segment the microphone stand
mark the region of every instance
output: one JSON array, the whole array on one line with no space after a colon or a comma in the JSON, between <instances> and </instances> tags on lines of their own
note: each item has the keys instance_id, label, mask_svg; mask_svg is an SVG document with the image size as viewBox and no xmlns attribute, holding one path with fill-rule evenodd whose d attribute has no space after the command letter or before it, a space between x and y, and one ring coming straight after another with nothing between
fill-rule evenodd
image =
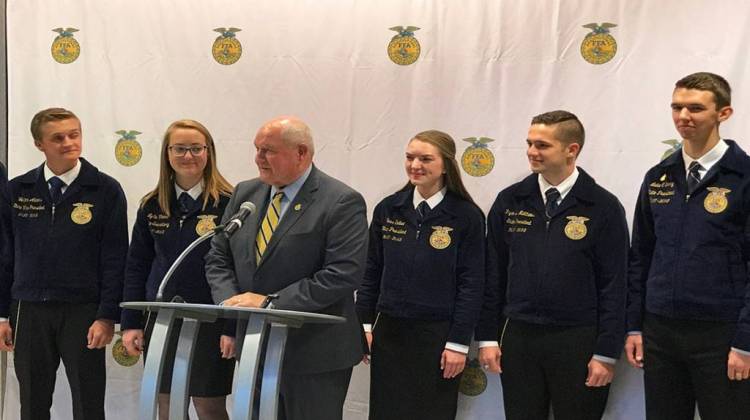
<instances>
[{"instance_id":1,"label":"microphone stand","mask_svg":"<svg viewBox=\"0 0 750 420\"><path fill-rule=\"evenodd\" d=\"M191 251L203 242L211 238L217 234L217 232L223 231L226 225L219 225L210 232L198 238L189 245L177 258L166 273L159 286L156 297L156 302L163 302L163 293L171 277L179 266ZM172 301L185 302L178 295Z\"/></svg>"}]
</instances>

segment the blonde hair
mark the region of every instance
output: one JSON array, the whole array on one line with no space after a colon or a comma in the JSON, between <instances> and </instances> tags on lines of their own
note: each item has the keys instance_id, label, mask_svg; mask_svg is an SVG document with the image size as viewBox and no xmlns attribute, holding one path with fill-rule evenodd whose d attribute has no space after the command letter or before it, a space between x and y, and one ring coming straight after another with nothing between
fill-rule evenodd
<instances>
[{"instance_id":1,"label":"blonde hair","mask_svg":"<svg viewBox=\"0 0 750 420\"><path fill-rule=\"evenodd\" d=\"M206 166L203 171L203 185L204 195L202 209L207 207L209 199L213 199L213 205L218 206L221 195L230 196L233 190L232 185L222 176L217 167L216 158L216 151L213 138L205 126L194 120L184 119L173 122L167 129L164 135L161 146L160 171L158 183L155 188L143 197L140 204L142 208L149 199L156 196L160 208L165 215L170 216L171 203L174 198L173 189L175 173L169 162L168 150L170 137L176 129L190 129L198 131L205 137L208 156Z\"/></svg>"}]
</instances>

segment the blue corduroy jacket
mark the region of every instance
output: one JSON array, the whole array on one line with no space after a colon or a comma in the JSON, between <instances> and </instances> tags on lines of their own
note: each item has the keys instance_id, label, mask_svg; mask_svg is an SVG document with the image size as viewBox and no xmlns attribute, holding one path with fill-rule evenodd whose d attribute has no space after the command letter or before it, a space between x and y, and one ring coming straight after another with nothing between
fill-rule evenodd
<instances>
[{"instance_id":1,"label":"blue corduroy jacket","mask_svg":"<svg viewBox=\"0 0 750 420\"><path fill-rule=\"evenodd\" d=\"M362 323L373 323L378 312L397 317L427 320L451 320L447 342L469 345L479 312L484 284L485 231L484 215L477 206L450 192L444 198L426 217L420 226L413 204L413 188L408 188L386 198L376 206L369 232L368 260L363 282L357 293L357 310Z\"/></svg>"},{"instance_id":2,"label":"blue corduroy jacket","mask_svg":"<svg viewBox=\"0 0 750 420\"><path fill-rule=\"evenodd\" d=\"M550 219L546 215L536 173L500 192L488 216L488 233L487 280L484 303L476 337L479 341L493 341L498 339L505 318L543 325L570 326L592 325L597 327L597 339L593 354L618 359L624 340L628 231L624 210L616 197L597 184L586 172L579 168L579 177Z\"/></svg>"},{"instance_id":3,"label":"blue corduroy jacket","mask_svg":"<svg viewBox=\"0 0 750 420\"><path fill-rule=\"evenodd\" d=\"M692 195L688 196L684 162L681 151L676 152L647 172L639 194L636 208L629 268L628 330L641 330L644 311L674 319L737 322L737 330L731 346L750 352L750 288L747 265L750 260L750 158L734 141L725 140L729 146L723 157L710 169Z\"/></svg>"},{"instance_id":4,"label":"blue corduroy jacket","mask_svg":"<svg viewBox=\"0 0 750 420\"><path fill-rule=\"evenodd\" d=\"M118 182L81 158L81 170L75 181L68 187L57 205L52 204L42 165L10 181L1 204L3 234L7 240L0 283L0 316L7 317L11 301L98 303L97 318L119 320L124 268L128 245L126 205L125 195Z\"/></svg>"}]
</instances>

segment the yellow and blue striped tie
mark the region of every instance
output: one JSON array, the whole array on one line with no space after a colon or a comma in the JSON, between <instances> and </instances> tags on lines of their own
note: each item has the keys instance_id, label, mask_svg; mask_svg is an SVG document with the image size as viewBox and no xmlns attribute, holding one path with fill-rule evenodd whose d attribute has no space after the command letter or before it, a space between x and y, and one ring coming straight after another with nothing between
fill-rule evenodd
<instances>
[{"instance_id":1,"label":"yellow and blue striped tie","mask_svg":"<svg viewBox=\"0 0 750 420\"><path fill-rule=\"evenodd\" d=\"M267 247L272 235L276 229L278 225L281 213L281 201L284 195L283 191L278 191L273 197L269 205L265 216L261 224L256 240L255 247L256 263L260 262L261 258Z\"/></svg>"}]
</instances>

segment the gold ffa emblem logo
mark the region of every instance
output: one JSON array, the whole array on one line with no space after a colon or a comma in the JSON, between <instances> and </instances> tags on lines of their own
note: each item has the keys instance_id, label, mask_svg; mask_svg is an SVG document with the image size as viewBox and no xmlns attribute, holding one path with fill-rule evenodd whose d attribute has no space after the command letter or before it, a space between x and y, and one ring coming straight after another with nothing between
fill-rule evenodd
<instances>
[{"instance_id":1,"label":"gold ffa emblem logo","mask_svg":"<svg viewBox=\"0 0 750 420\"><path fill-rule=\"evenodd\" d=\"M720 213L726 210L728 206L728 200L726 195L732 191L726 188L714 187L706 187L709 192L704 201L704 207L709 213L716 214Z\"/></svg>"},{"instance_id":2,"label":"gold ffa emblem logo","mask_svg":"<svg viewBox=\"0 0 750 420\"><path fill-rule=\"evenodd\" d=\"M129 367L135 365L138 361L140 357L139 355L131 356L133 355L128 354L122 342L122 338L118 338L114 344L112 348L112 355L114 359L118 364L122 366Z\"/></svg>"},{"instance_id":3,"label":"gold ffa emblem logo","mask_svg":"<svg viewBox=\"0 0 750 420\"><path fill-rule=\"evenodd\" d=\"M115 156L117 161L122 165L128 167L136 165L140 160L142 156L142 148L136 139L136 136L143 133L133 130L119 130L114 133L121 136L115 147Z\"/></svg>"},{"instance_id":4,"label":"gold ffa emblem logo","mask_svg":"<svg viewBox=\"0 0 750 420\"><path fill-rule=\"evenodd\" d=\"M56 62L63 64L69 64L76 60L80 54L80 45L77 40L73 37L73 33L79 30L75 28L56 28L51 31L59 34L54 40L51 47L51 55Z\"/></svg>"},{"instance_id":5,"label":"gold ffa emblem logo","mask_svg":"<svg viewBox=\"0 0 750 420\"><path fill-rule=\"evenodd\" d=\"M491 172L494 166L495 160L493 153L488 149L487 144L495 140L487 137L470 137L462 140L472 144L463 153L461 159L461 165L465 172L471 176L478 177L484 176Z\"/></svg>"},{"instance_id":6,"label":"gold ffa emblem logo","mask_svg":"<svg viewBox=\"0 0 750 420\"><path fill-rule=\"evenodd\" d=\"M662 143L667 145L671 147L670 148L664 152L661 158L662 161L669 157L671 155L675 152L679 150L681 146L681 142L679 140L675 139L670 139L662 141Z\"/></svg>"},{"instance_id":7,"label":"gold ffa emblem logo","mask_svg":"<svg viewBox=\"0 0 750 420\"><path fill-rule=\"evenodd\" d=\"M203 236L207 234L216 228L216 224L214 220L217 216L213 215L199 215L198 218L199 219L196 225L196 232L199 236Z\"/></svg>"},{"instance_id":8,"label":"gold ffa emblem logo","mask_svg":"<svg viewBox=\"0 0 750 420\"><path fill-rule=\"evenodd\" d=\"M590 220L589 218L578 216L568 216L567 218L569 221L564 229L565 234L569 239L574 240L579 240L584 238L587 234L587 228L585 224L586 221Z\"/></svg>"},{"instance_id":9,"label":"gold ffa emblem logo","mask_svg":"<svg viewBox=\"0 0 750 420\"><path fill-rule=\"evenodd\" d=\"M460 384L459 390L462 394L473 397L482 394L486 389L488 382L486 374L481 368L478 360L474 357L467 365L463 373Z\"/></svg>"},{"instance_id":10,"label":"gold ffa emblem logo","mask_svg":"<svg viewBox=\"0 0 750 420\"><path fill-rule=\"evenodd\" d=\"M75 223L79 225L84 225L90 222L93 216L90 208L93 207L93 204L83 203L73 203L74 208L71 213L71 220Z\"/></svg>"},{"instance_id":11,"label":"gold ffa emblem logo","mask_svg":"<svg viewBox=\"0 0 750 420\"><path fill-rule=\"evenodd\" d=\"M214 29L215 32L219 32L221 35L216 38L212 47L212 54L214 58L219 64L226 65L230 65L235 63L240 59L242 52L242 47L240 41L236 38L235 33L241 31L241 29L232 27L228 28L222 28L224 27Z\"/></svg>"},{"instance_id":12,"label":"gold ffa emblem logo","mask_svg":"<svg viewBox=\"0 0 750 420\"><path fill-rule=\"evenodd\" d=\"M412 25L405 28L402 26L396 26L388 29L398 32L390 41L387 49L389 58L395 63L399 65L409 65L415 63L421 52L421 47L418 41L414 36L414 31L421 29Z\"/></svg>"},{"instance_id":13,"label":"gold ffa emblem logo","mask_svg":"<svg viewBox=\"0 0 750 420\"><path fill-rule=\"evenodd\" d=\"M586 35L581 44L581 54L586 61L596 65L603 64L611 60L615 55L617 51L617 44L615 39L610 33L609 29L618 26L615 24L606 22L599 25L593 22L582 27L593 30Z\"/></svg>"},{"instance_id":14,"label":"gold ffa emblem logo","mask_svg":"<svg viewBox=\"0 0 750 420\"><path fill-rule=\"evenodd\" d=\"M450 246L451 242L451 238L449 232L453 230L453 228L441 226L433 226L432 229L434 230L430 237L429 241L431 246L436 249L441 250L446 248Z\"/></svg>"}]
</instances>

